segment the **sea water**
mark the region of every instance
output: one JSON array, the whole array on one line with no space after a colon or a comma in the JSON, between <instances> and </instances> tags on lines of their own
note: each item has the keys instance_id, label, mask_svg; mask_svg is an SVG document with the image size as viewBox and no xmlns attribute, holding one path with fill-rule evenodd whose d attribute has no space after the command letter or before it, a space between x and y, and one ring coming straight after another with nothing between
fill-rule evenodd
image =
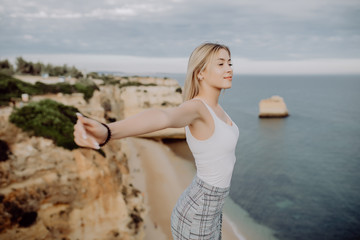
<instances>
[{"instance_id":1,"label":"sea water","mask_svg":"<svg viewBox=\"0 0 360 240\"><path fill-rule=\"evenodd\" d=\"M338 75L326 76L241 76L235 75L232 88L223 92L220 98L221 104L238 126L240 133L239 141L236 150L237 161L232 178L229 201L225 204L225 212L232 222L233 226L249 240L258 239L301 240L349 240L360 239L360 76L342 76ZM278 95L283 97L290 114L289 118L273 119L258 119L259 100ZM176 79L183 85L185 74L167 75Z\"/></svg>"}]
</instances>

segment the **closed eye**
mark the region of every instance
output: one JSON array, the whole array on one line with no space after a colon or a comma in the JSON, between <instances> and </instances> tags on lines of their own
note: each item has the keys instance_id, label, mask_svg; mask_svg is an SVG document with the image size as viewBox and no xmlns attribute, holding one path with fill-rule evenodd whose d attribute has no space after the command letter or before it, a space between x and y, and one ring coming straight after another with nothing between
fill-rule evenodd
<instances>
[{"instance_id":1,"label":"closed eye","mask_svg":"<svg viewBox=\"0 0 360 240\"><path fill-rule=\"evenodd\" d=\"M221 63L217 65L222 66L225 65L223 64L225 63ZM233 66L233 64L231 63L227 64L230 66Z\"/></svg>"}]
</instances>

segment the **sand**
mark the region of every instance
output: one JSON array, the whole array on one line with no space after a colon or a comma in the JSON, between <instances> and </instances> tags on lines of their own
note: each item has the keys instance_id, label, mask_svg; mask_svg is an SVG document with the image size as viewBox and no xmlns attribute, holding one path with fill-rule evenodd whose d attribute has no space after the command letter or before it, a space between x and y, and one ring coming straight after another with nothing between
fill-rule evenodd
<instances>
[{"instance_id":1,"label":"sand","mask_svg":"<svg viewBox=\"0 0 360 240\"><path fill-rule=\"evenodd\" d=\"M155 240L172 239L171 235L170 218L172 210L175 205L178 198L185 189L191 182L195 173L195 166L188 149L184 144L177 145L176 143L170 143L166 145L162 143L151 140L139 138L127 138L122 140L124 149L128 156L129 168L132 178L132 182L134 186L144 193L145 200L148 210L147 218L145 220L145 240ZM237 238L225 216L223 223L223 240L235 240Z\"/></svg>"}]
</instances>

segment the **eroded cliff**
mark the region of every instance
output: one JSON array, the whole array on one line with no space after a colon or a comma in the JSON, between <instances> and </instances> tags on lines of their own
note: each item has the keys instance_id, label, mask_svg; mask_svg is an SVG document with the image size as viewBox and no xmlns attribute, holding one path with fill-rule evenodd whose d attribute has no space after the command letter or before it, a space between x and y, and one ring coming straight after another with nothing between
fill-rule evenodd
<instances>
[{"instance_id":1,"label":"eroded cliff","mask_svg":"<svg viewBox=\"0 0 360 240\"><path fill-rule=\"evenodd\" d=\"M144 217L148 211L145 206L143 194L132 185L129 173L127 156L122 148L122 141L112 141L103 148L105 155L93 150L85 149L67 150L54 144L52 140L33 136L8 122L13 107L2 107L0 111L0 140L7 145L6 159L0 162L0 239L120 239L127 240L144 239ZM52 94L37 96L31 96L30 101L39 101L43 99L51 99L64 104L74 106L87 116L102 122L119 120L151 107L163 108L180 105L181 101L181 89L175 80L168 79L146 78L131 78L118 83L137 81L139 86L126 86L120 87L119 84L99 86L100 91L95 91L93 96L88 102L84 100L82 94ZM175 129L147 136L162 138L170 137L183 138L183 133ZM18 103L14 106L20 107L27 103Z\"/></svg>"},{"instance_id":2,"label":"eroded cliff","mask_svg":"<svg viewBox=\"0 0 360 240\"><path fill-rule=\"evenodd\" d=\"M8 160L0 163L0 239L7 239L143 239L143 217L145 213L142 194L131 185L126 156L122 151L120 141L114 141L103 148L106 158L94 150L84 149L79 149L71 151L55 146L51 140L38 137L30 137L15 126L9 123L3 113L1 117L0 132L0 138L8 144L11 152Z\"/></svg>"}]
</instances>

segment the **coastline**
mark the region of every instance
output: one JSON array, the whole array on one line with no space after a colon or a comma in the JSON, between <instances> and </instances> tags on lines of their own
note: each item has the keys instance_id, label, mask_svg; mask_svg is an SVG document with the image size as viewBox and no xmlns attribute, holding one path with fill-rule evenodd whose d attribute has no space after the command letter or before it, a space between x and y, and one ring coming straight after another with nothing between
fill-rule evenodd
<instances>
[{"instance_id":1,"label":"coastline","mask_svg":"<svg viewBox=\"0 0 360 240\"><path fill-rule=\"evenodd\" d=\"M171 235L170 218L173 207L180 195L191 182L196 172L194 162L190 159L184 157L189 156L188 151L184 151L184 146L180 146L172 143L166 144L156 142L153 140L138 138L127 138L122 140L122 145L128 157L129 170L132 177L132 182L134 186L144 193L145 203L148 208L148 214L145 220L145 236L144 240L153 240L172 239ZM239 239L246 240L236 232L228 217L224 213L223 230L223 240L230 240ZM177 153L181 153L180 157Z\"/></svg>"}]
</instances>

